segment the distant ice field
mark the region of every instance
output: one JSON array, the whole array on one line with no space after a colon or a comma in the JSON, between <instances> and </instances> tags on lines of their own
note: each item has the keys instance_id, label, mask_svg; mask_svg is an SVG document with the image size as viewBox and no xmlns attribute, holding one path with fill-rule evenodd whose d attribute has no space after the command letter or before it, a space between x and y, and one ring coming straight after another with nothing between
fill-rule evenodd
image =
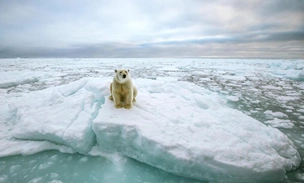
<instances>
[{"instance_id":1,"label":"distant ice field","mask_svg":"<svg viewBox=\"0 0 304 183\"><path fill-rule=\"evenodd\" d=\"M304 168L303 164L304 150L304 60L228 60L206 59L1 59L0 66L0 170L5 170L9 166L10 171L0 171L0 176L0 182L24 180L19 176L10 174L21 167L28 182L66 182L67 172L51 172L69 153L73 160L66 162L67 166L86 162L87 174L93 175L81 180L91 182L108 182L104 178L108 175L103 172L103 177L96 175L101 173L90 170L90 164L96 168L98 164L92 162L99 157L108 159L111 165L118 168L122 166L129 178L134 173L139 176L138 180L150 182L181 180L179 176L184 177L183 181L234 182L304 182ZM117 68L128 68L139 93L137 101L131 110L115 109L112 101L108 100L110 83ZM19 162L28 161L36 155L38 157L53 156L57 158L34 162L35 166L42 167L40 173L34 176L29 173L34 169L28 164ZM154 170L155 175L147 174L142 170L150 166L169 173L160 173ZM120 179L120 182L135 182L133 178ZM48 150L59 150L51 153L37 153ZM139 163L128 163L130 158ZM77 175L85 175L76 170ZM113 177L109 180L116 181ZM49 174L43 174L44 170Z\"/></svg>"}]
</instances>

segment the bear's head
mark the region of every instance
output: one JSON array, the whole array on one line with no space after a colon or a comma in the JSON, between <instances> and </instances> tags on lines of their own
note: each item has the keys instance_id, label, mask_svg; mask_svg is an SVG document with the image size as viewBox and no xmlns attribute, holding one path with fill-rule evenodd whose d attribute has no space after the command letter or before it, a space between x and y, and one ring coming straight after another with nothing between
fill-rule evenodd
<instances>
[{"instance_id":1,"label":"bear's head","mask_svg":"<svg viewBox=\"0 0 304 183\"><path fill-rule=\"evenodd\" d=\"M115 70L116 75L115 78L118 83L123 83L129 80L130 79L129 70L123 69L119 69Z\"/></svg>"}]
</instances>

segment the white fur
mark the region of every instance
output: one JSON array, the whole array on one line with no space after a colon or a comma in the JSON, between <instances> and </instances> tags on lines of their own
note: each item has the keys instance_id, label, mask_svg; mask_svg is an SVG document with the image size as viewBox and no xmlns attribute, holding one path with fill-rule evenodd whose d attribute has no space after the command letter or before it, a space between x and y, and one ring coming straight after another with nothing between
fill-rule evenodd
<instances>
[{"instance_id":1,"label":"white fur","mask_svg":"<svg viewBox=\"0 0 304 183\"><path fill-rule=\"evenodd\" d=\"M120 70L115 70L116 75L114 77L113 81L110 86L110 90L111 94L109 97L109 99L114 101L114 106L117 108L121 108L123 107L128 109L132 107L132 103L136 101L135 98L137 95L137 90L135 86L134 87L130 76L129 70L123 69L118 69Z\"/></svg>"}]
</instances>

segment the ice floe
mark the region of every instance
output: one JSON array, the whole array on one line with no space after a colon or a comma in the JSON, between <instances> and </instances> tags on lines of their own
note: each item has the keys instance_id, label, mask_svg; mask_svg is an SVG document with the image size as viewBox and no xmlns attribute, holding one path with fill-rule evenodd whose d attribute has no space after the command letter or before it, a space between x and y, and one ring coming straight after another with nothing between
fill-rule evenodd
<instances>
[{"instance_id":1,"label":"ice floe","mask_svg":"<svg viewBox=\"0 0 304 183\"><path fill-rule=\"evenodd\" d=\"M36 152L40 151L44 148L50 148L68 151L71 147L75 152L89 153L94 145L96 155L96 145L101 153L118 153L175 174L198 179L211 181L224 180L228 182L241 182L249 179L254 180L270 180L274 181L283 179L286 171L296 168L301 160L296 148L286 135L274 128L267 126L252 118L238 111L225 106L225 99L216 93L210 91L191 83L177 81L172 78L142 79L135 79L134 82L139 91L137 101L131 110L114 108L113 104L108 98L111 78L85 78L68 84L29 93L11 101L9 105L14 125L11 133L15 138L32 142L38 142ZM50 145L41 145L41 141Z\"/></svg>"}]
</instances>

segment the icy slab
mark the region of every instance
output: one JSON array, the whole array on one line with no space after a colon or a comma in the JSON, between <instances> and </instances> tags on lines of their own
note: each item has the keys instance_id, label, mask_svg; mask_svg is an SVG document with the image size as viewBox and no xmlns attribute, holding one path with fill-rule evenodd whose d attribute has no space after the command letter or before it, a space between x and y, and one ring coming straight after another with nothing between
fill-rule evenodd
<instances>
[{"instance_id":1,"label":"icy slab","mask_svg":"<svg viewBox=\"0 0 304 183\"><path fill-rule=\"evenodd\" d=\"M265 125L250 117L236 110L226 107L223 101L219 96L193 84L182 82L171 82L164 80L137 79L135 82L139 92L136 103L131 110L121 109L115 109L112 101L106 99L93 123L93 128L101 151L111 153L116 152L175 174L202 180L215 181L225 180L225 182L268 181L278 181L284 179L286 170L290 170L299 166L301 159L295 147L288 137L276 129Z\"/></svg>"},{"instance_id":2,"label":"icy slab","mask_svg":"<svg viewBox=\"0 0 304 183\"><path fill-rule=\"evenodd\" d=\"M49 88L45 90L33 92L27 94L10 104L11 109L15 114L16 124L12 130L12 134L15 138L31 140L46 140L60 144L63 144L71 147L78 152L88 152L94 144L95 136L91 127L92 121L96 116L100 106L104 99L104 94L101 92L108 91L108 88L105 88L105 84L101 85L100 83L107 83L110 79L104 80L98 78L94 79L85 78L69 84L58 87Z\"/></svg>"}]
</instances>

